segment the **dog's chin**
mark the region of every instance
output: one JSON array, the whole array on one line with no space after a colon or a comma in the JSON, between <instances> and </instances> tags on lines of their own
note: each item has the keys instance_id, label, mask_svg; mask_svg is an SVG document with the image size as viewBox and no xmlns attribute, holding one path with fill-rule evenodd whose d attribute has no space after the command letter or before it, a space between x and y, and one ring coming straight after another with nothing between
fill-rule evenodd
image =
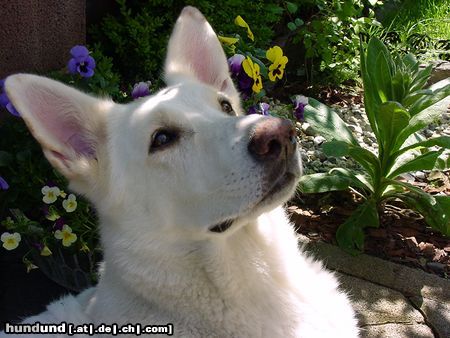
<instances>
[{"instance_id":1,"label":"dog's chin","mask_svg":"<svg viewBox=\"0 0 450 338\"><path fill-rule=\"evenodd\" d=\"M245 223L244 220L250 221L255 219L263 213L271 210L287 201L291 197L295 190L300 174L290 172L286 172L279 177L263 196L262 198L252 203L253 206L247 209L247 211L239 215L230 218L209 227L209 231L215 233L223 233L239 223Z\"/></svg>"}]
</instances>

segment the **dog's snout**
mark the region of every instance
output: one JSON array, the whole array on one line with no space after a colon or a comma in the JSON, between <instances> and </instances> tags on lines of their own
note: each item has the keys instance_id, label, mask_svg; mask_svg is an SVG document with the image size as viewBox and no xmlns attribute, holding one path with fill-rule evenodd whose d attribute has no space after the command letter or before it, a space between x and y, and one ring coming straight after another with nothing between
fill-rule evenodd
<instances>
[{"instance_id":1,"label":"dog's snout","mask_svg":"<svg viewBox=\"0 0 450 338\"><path fill-rule=\"evenodd\" d=\"M256 159L260 161L265 161L276 160L284 157L289 158L295 150L296 144L296 132L294 126L291 121L284 119L270 117L262 120L256 124L249 142L248 149L251 155Z\"/></svg>"}]
</instances>

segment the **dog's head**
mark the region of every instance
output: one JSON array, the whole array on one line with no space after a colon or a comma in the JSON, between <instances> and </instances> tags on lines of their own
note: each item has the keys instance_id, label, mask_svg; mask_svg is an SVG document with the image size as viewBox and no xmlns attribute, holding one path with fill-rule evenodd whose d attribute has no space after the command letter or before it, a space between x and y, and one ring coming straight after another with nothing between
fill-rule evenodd
<instances>
[{"instance_id":1,"label":"dog's head","mask_svg":"<svg viewBox=\"0 0 450 338\"><path fill-rule=\"evenodd\" d=\"M69 179L72 189L87 196L97 207L102 216L125 227L138 226L142 230L213 236L221 235L287 200L293 192L301 170L295 142L295 131L290 123L280 119L255 115L243 116L237 92L230 77L225 56L214 31L200 12L192 7L186 7L180 16L170 39L165 67L165 76L168 87L148 98L143 98L126 105L122 105L87 95L53 80L37 76L20 74L9 77L5 85L7 94L24 119L34 136L41 143L45 155L53 166Z\"/></svg>"}]
</instances>

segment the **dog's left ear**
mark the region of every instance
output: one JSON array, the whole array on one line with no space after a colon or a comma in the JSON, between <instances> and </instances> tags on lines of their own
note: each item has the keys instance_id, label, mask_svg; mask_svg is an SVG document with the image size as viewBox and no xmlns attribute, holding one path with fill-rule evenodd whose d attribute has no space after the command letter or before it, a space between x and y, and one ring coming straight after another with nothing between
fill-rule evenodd
<instances>
[{"instance_id":1,"label":"dog's left ear","mask_svg":"<svg viewBox=\"0 0 450 338\"><path fill-rule=\"evenodd\" d=\"M177 21L169 42L167 56L165 66L165 79L168 84L175 84L181 82L188 77L193 77L202 82L212 86L232 97L237 97L238 94L230 77L228 65L223 49L214 31L201 12L195 8L189 6L184 8L180 16Z\"/></svg>"}]
</instances>

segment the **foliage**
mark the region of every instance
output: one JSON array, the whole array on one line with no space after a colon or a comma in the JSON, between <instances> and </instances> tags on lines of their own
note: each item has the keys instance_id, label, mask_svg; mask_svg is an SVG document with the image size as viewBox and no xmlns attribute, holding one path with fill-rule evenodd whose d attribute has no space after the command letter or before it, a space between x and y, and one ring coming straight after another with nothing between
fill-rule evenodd
<instances>
[{"instance_id":1,"label":"foliage","mask_svg":"<svg viewBox=\"0 0 450 338\"><path fill-rule=\"evenodd\" d=\"M291 7L289 11L292 21L288 24L288 28L296 32L294 43L302 44L305 51L305 68L298 71L300 73L305 73L309 82L331 83L338 85L350 80L354 81L358 79L359 39L359 34L366 32L372 27L381 25L375 18L374 7L381 5L384 1L340 0L313 0L299 6L298 11ZM294 14L310 13L313 9L313 14L309 17L295 18Z\"/></svg>"},{"instance_id":2,"label":"foliage","mask_svg":"<svg viewBox=\"0 0 450 338\"><path fill-rule=\"evenodd\" d=\"M234 34L230 37L218 36L219 40L228 54L232 55L228 60L231 76L234 79L244 101L244 107L248 108L248 113L259 113L265 115L269 114L269 105L266 103L259 103L260 99L266 95L266 89L270 88L274 83L283 78L288 58L283 54L283 50L278 46L273 46L266 50L255 46L255 37L250 27L239 14L235 19L235 25L245 28L247 37L246 40L238 34ZM265 83L270 83L267 87Z\"/></svg>"},{"instance_id":3,"label":"foliage","mask_svg":"<svg viewBox=\"0 0 450 338\"><path fill-rule=\"evenodd\" d=\"M366 51L361 50L361 69L364 85L365 110L378 144L379 156L361 147L339 116L326 106L313 99L309 99L309 105L305 106L304 119L328 140L322 147L325 154L331 156L350 156L362 166L365 174L361 175L342 168L334 168L330 172L304 176L300 183L300 190L308 193L347 189L351 187L364 193L365 200L337 231L337 240L340 246L352 253L362 250L364 241L363 227L379 227L378 209L383 201L391 199L399 199L423 215L428 224L445 235L450 235L450 196L432 196L410 184L395 179L401 174L412 171L449 168L449 161L440 157L444 150L450 148L450 137L442 136L426 140L417 133L437 118L443 112L425 109L450 95L450 78L424 89L431 72L431 67L420 68L419 63L412 54L393 57L382 42L376 38L371 38Z\"/></svg>"},{"instance_id":4,"label":"foliage","mask_svg":"<svg viewBox=\"0 0 450 338\"><path fill-rule=\"evenodd\" d=\"M0 213L2 245L5 250L26 249L22 259L28 271L39 266L51 279L71 290L79 291L96 281L96 264L100 257L96 217L88 202L72 194L69 195L59 188L67 185L66 180L54 170L40 153L40 147L30 134L17 112L9 106L11 114L15 116L14 120L8 119L0 127L0 170L3 180L7 179L8 187L0 189ZM119 77L113 70L112 60L97 50L90 52L83 46L75 46L71 51L71 60L68 52L68 72L56 71L48 75L53 78L67 83L80 89L104 96L110 95L118 101L123 101L130 98L128 94L119 90ZM2 93L2 106L11 105L5 93Z\"/></svg>"},{"instance_id":5,"label":"foliage","mask_svg":"<svg viewBox=\"0 0 450 338\"><path fill-rule=\"evenodd\" d=\"M377 15L382 23L384 28L378 31L374 32L394 48L407 53L414 53L423 61L433 60L437 59L450 60L450 8L447 0L392 0L383 7Z\"/></svg>"},{"instance_id":6,"label":"foliage","mask_svg":"<svg viewBox=\"0 0 450 338\"><path fill-rule=\"evenodd\" d=\"M104 17L100 25L91 28L92 39L98 42L101 50L106 55L112 56L120 73L127 82L135 82L150 79L157 81L160 75L168 39L175 21L184 5L192 5L198 8L208 19L211 24L220 34L225 35L234 31L235 27L232 18L239 13L245 17L250 26L257 28L256 32L259 38L256 44L267 44L273 36L271 26L279 20L283 10L277 5L282 1L256 1L232 0L220 3L220 5L203 0L195 0L187 1L175 0L165 1L155 0L143 2L137 1L116 0L119 12L115 15L110 14Z\"/></svg>"}]
</instances>

